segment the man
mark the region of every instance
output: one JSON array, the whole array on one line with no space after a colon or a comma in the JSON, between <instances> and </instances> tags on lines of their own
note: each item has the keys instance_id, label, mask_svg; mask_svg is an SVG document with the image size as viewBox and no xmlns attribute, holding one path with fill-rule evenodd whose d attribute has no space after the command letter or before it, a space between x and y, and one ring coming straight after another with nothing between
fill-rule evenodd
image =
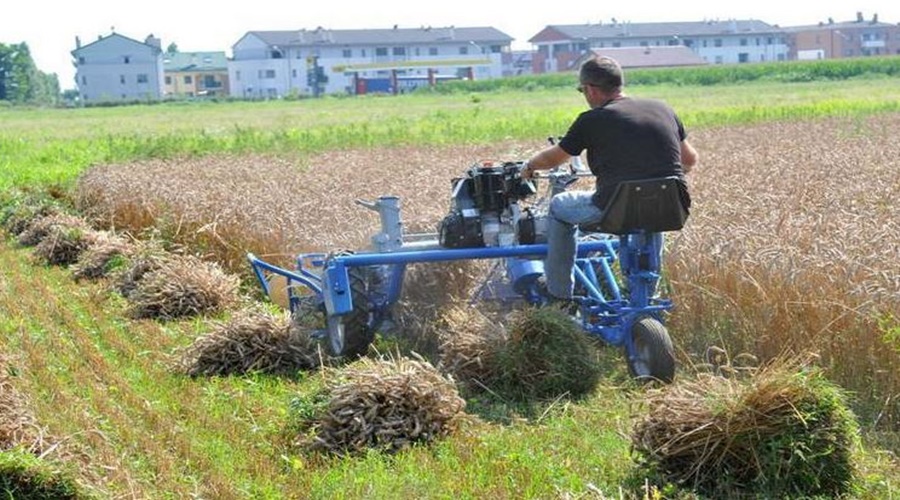
<instances>
[{"instance_id":1,"label":"man","mask_svg":"<svg viewBox=\"0 0 900 500\"><path fill-rule=\"evenodd\" d=\"M559 193L550 202L548 227L548 252L545 266L546 290L553 298L564 300L571 299L574 284L573 271L576 254L576 229L578 225L598 223L604 208L620 182L670 176L682 177L698 162L698 154L688 141L683 125L670 107L661 101L628 97L623 91L624 77L620 65L613 58L599 57L586 62L580 67L578 92L583 93L590 109L580 114L560 141L538 153L527 161L522 175L529 180L536 170L552 169L587 150L588 165L596 178L595 192L576 191Z\"/></svg>"}]
</instances>

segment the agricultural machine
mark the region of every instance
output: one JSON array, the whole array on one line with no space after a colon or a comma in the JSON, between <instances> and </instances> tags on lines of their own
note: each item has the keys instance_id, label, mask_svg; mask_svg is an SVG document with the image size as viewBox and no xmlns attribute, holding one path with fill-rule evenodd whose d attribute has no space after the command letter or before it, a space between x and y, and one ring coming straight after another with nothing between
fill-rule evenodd
<instances>
[{"instance_id":1,"label":"agricultural machine","mask_svg":"<svg viewBox=\"0 0 900 500\"><path fill-rule=\"evenodd\" d=\"M523 162L478 162L467 170L464 176L453 180L450 210L436 233L404 234L399 197L383 196L374 201L356 200L357 204L378 213L382 229L371 238L371 248L358 252L314 253L298 255L294 271L282 268L247 254L260 285L271 298L278 294L294 314L314 312L325 317L318 333L334 356L358 356L365 353L379 328L390 319L391 309L400 297L407 264L494 258L495 268L476 291L472 300L488 299L544 305L549 301L539 286L547 253L546 234L549 200L554 195L565 190L580 177L591 175L576 156L571 162L539 177L548 183L545 195L538 196L537 181L523 178ZM672 343L662 320L673 302L656 294L661 269L662 232L681 229L687 216L677 177L621 183L596 227L579 227L576 263L574 273L576 294L567 310L584 331L624 350L629 370L633 377L671 381L676 370Z\"/></svg>"}]
</instances>

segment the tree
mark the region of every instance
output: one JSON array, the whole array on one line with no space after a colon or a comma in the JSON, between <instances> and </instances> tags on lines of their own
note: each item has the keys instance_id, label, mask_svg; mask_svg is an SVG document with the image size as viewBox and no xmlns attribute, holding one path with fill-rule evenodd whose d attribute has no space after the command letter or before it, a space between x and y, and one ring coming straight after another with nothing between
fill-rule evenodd
<instances>
[{"instance_id":1,"label":"tree","mask_svg":"<svg viewBox=\"0 0 900 500\"><path fill-rule=\"evenodd\" d=\"M172 42L168 46L166 50L166 53L170 54L174 54L178 52L178 47L176 43Z\"/></svg>"},{"instance_id":2,"label":"tree","mask_svg":"<svg viewBox=\"0 0 900 500\"><path fill-rule=\"evenodd\" d=\"M5 45L0 42L0 100L4 100L21 103L56 104L60 92L57 74L46 74L38 70L32 58L27 43Z\"/></svg>"}]
</instances>

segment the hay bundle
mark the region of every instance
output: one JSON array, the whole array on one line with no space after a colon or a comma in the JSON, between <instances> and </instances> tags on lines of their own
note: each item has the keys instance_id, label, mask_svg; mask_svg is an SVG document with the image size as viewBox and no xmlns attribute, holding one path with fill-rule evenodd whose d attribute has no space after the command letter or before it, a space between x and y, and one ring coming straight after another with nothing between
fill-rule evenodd
<instances>
[{"instance_id":1,"label":"hay bundle","mask_svg":"<svg viewBox=\"0 0 900 500\"><path fill-rule=\"evenodd\" d=\"M46 235L34 249L34 256L41 262L48 265L67 266L76 263L83 253L99 239L99 233L90 229L86 230L78 227L67 227L60 225L55 225L50 227Z\"/></svg>"},{"instance_id":2,"label":"hay bundle","mask_svg":"<svg viewBox=\"0 0 900 500\"><path fill-rule=\"evenodd\" d=\"M398 329L404 333L403 338L409 345L410 349L420 353L437 354L440 334L434 323L439 322L444 310L464 302L470 295L471 289L479 275L477 270L485 263L474 261L453 261L451 262L421 263L408 265L404 279L403 292L397 304L393 309L393 319Z\"/></svg>"},{"instance_id":3,"label":"hay bundle","mask_svg":"<svg viewBox=\"0 0 900 500\"><path fill-rule=\"evenodd\" d=\"M601 373L596 346L569 316L556 308L530 308L514 312L511 318L508 340L495 355L496 365L495 387L506 394L523 399L542 399L553 398L566 394L576 398L586 395L595 389L599 381Z\"/></svg>"},{"instance_id":4,"label":"hay bundle","mask_svg":"<svg viewBox=\"0 0 900 500\"><path fill-rule=\"evenodd\" d=\"M166 261L174 257L165 251L161 245L154 240L138 243L131 253L127 265L113 273L112 278L115 290L127 299L135 289L144 276L163 267Z\"/></svg>"},{"instance_id":5,"label":"hay bundle","mask_svg":"<svg viewBox=\"0 0 900 500\"><path fill-rule=\"evenodd\" d=\"M441 369L453 375L455 379L467 384L471 382L477 385L490 384L497 376L497 354L507 342L507 334L501 323L470 307L458 305L450 307L443 312L437 324L440 328L440 343L439 356Z\"/></svg>"},{"instance_id":6,"label":"hay bundle","mask_svg":"<svg viewBox=\"0 0 900 500\"><path fill-rule=\"evenodd\" d=\"M85 279L93 280L107 276L118 267L124 265L125 260L135 252L135 247L123 237L107 232L97 232L94 237L89 247L81 253L77 261L72 267L73 274L76 280Z\"/></svg>"},{"instance_id":7,"label":"hay bundle","mask_svg":"<svg viewBox=\"0 0 900 500\"><path fill-rule=\"evenodd\" d=\"M0 450L6 451L20 446L31 451L41 450L40 432L23 396L15 387L9 375L8 361L0 356Z\"/></svg>"},{"instance_id":8,"label":"hay bundle","mask_svg":"<svg viewBox=\"0 0 900 500\"><path fill-rule=\"evenodd\" d=\"M34 218L18 236L17 242L23 246L36 246L48 236L55 227L67 229L86 231L90 230L90 227L84 219L76 216L65 214L53 214Z\"/></svg>"},{"instance_id":9,"label":"hay bundle","mask_svg":"<svg viewBox=\"0 0 900 500\"><path fill-rule=\"evenodd\" d=\"M45 203L24 203L19 205L9 207L3 211L2 220L2 226L11 236L18 236L26 230L36 219L59 213L59 208Z\"/></svg>"},{"instance_id":10,"label":"hay bundle","mask_svg":"<svg viewBox=\"0 0 900 500\"><path fill-rule=\"evenodd\" d=\"M304 443L314 448L338 453L359 452L371 447L393 453L414 443L428 443L456 431L464 414L465 402L459 395L453 382L443 376L427 362L405 358L394 360L378 360L364 359L346 370L344 379L330 387L330 398L312 422L313 435L312 442Z\"/></svg>"},{"instance_id":11,"label":"hay bundle","mask_svg":"<svg viewBox=\"0 0 900 500\"><path fill-rule=\"evenodd\" d=\"M148 318L171 319L182 317L208 314L218 312L238 301L237 289L239 284L236 276L226 274L219 265L190 256L173 256L161 262L160 267L143 275L127 297L131 303L130 312L134 318Z\"/></svg>"},{"instance_id":12,"label":"hay bundle","mask_svg":"<svg viewBox=\"0 0 900 500\"><path fill-rule=\"evenodd\" d=\"M83 489L68 471L62 471L56 466L42 460L30 453L19 449L16 449L0 453L0 490L5 498L14 499L39 499L72 500L82 498L94 498Z\"/></svg>"},{"instance_id":13,"label":"hay bundle","mask_svg":"<svg viewBox=\"0 0 900 500\"><path fill-rule=\"evenodd\" d=\"M743 381L703 375L695 381L682 382L647 394L648 414L636 424L632 438L638 460L657 469L669 479L716 498L724 498L739 495L789 497L838 496L849 490L855 472L851 459L858 442L857 427L840 390L826 380L818 369L803 370L798 360L782 360L765 368L749 380Z\"/></svg>"},{"instance_id":14,"label":"hay bundle","mask_svg":"<svg viewBox=\"0 0 900 500\"><path fill-rule=\"evenodd\" d=\"M316 344L305 331L295 328L287 314L276 316L266 311L248 310L238 312L230 321L217 324L210 333L197 339L183 354L181 361L182 371L191 376L209 376L243 374L253 372L276 374L294 374L298 371L317 367L319 358Z\"/></svg>"}]
</instances>

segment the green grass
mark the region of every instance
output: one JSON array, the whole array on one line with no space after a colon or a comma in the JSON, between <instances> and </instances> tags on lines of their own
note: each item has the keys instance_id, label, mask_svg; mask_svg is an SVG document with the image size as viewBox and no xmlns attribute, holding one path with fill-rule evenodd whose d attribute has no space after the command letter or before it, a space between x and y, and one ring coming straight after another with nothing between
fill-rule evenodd
<instances>
[{"instance_id":1,"label":"green grass","mask_svg":"<svg viewBox=\"0 0 900 500\"><path fill-rule=\"evenodd\" d=\"M451 95L407 95L394 97L336 98L283 102L176 103L110 108L68 109L1 109L0 119L0 189L25 185L69 185L81 171L93 164L128 162L143 158L232 153L268 153L299 156L337 148L423 144L483 143L507 139L532 140L539 146L545 136L563 134L574 116L585 109L583 98L573 90L563 89ZM672 104L689 128L833 116L851 116L900 110L900 87L895 79L873 79L784 84L776 82L747 83L715 86L640 86L629 90L633 95L665 99Z\"/></svg>"}]
</instances>

